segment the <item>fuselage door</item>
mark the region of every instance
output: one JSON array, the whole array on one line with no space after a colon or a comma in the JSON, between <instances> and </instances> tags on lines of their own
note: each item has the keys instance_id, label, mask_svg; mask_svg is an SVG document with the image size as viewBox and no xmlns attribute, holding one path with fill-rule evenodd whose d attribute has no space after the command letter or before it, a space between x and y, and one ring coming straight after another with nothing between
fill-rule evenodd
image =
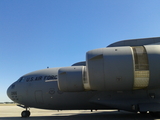
<instances>
[{"instance_id":1,"label":"fuselage door","mask_svg":"<svg viewBox=\"0 0 160 120\"><path fill-rule=\"evenodd\" d=\"M35 98L37 103L39 104L43 104L44 103L43 100L43 94L41 90L37 90L36 92L35 90Z\"/></svg>"}]
</instances>

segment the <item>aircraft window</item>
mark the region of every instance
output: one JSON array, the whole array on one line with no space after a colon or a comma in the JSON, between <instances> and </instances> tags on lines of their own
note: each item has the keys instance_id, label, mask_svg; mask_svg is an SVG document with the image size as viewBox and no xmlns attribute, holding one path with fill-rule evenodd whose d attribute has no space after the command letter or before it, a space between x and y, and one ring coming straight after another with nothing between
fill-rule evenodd
<instances>
[{"instance_id":1,"label":"aircraft window","mask_svg":"<svg viewBox=\"0 0 160 120\"><path fill-rule=\"evenodd\" d=\"M15 88L15 84L12 84L11 87L13 90Z\"/></svg>"},{"instance_id":2,"label":"aircraft window","mask_svg":"<svg viewBox=\"0 0 160 120\"><path fill-rule=\"evenodd\" d=\"M21 77L19 80L19 82L23 82L24 78L25 77Z\"/></svg>"}]
</instances>

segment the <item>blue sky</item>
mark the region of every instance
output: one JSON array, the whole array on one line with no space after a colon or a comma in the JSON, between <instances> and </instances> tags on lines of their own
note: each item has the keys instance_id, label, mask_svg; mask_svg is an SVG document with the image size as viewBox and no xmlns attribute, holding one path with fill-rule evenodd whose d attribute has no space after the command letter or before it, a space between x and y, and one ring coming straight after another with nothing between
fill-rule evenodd
<instances>
[{"instance_id":1,"label":"blue sky","mask_svg":"<svg viewBox=\"0 0 160 120\"><path fill-rule=\"evenodd\" d=\"M160 36L160 0L89 0L0 0L0 102L10 101L6 95L6 91L7 87L21 76L29 72L48 67L58 67L69 66L74 63L85 60L85 53L90 50L105 47L114 42L121 40L139 38L156 37Z\"/></svg>"}]
</instances>

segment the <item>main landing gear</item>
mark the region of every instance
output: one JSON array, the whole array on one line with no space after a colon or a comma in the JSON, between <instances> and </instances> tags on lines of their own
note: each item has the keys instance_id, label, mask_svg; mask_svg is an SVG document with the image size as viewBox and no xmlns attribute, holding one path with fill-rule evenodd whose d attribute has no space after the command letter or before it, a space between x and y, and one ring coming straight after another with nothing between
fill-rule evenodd
<instances>
[{"instance_id":1,"label":"main landing gear","mask_svg":"<svg viewBox=\"0 0 160 120\"><path fill-rule=\"evenodd\" d=\"M23 112L21 114L22 118L26 118L30 116L30 112L31 111L27 110L27 107L25 111L21 111Z\"/></svg>"}]
</instances>

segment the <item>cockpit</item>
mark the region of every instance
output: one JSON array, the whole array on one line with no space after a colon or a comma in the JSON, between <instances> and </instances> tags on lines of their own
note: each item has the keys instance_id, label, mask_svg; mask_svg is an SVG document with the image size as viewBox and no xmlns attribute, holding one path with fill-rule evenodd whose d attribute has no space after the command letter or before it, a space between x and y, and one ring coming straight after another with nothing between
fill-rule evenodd
<instances>
[{"instance_id":1,"label":"cockpit","mask_svg":"<svg viewBox=\"0 0 160 120\"><path fill-rule=\"evenodd\" d=\"M24 77L20 77L18 80L18 82L24 82L25 77L24 79Z\"/></svg>"}]
</instances>

